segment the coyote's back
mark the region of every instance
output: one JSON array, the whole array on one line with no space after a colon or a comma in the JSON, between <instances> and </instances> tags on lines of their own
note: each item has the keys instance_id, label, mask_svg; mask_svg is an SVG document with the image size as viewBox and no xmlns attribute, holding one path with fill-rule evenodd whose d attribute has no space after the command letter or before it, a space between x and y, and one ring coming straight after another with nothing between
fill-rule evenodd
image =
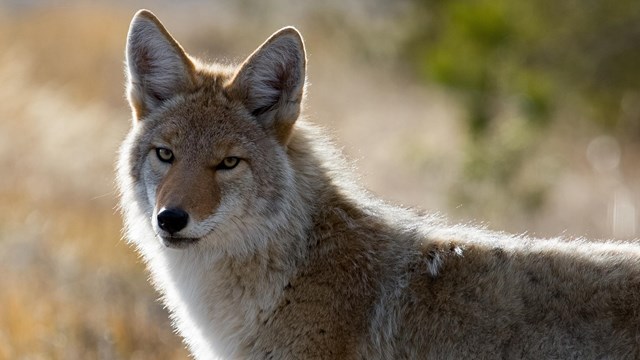
<instances>
[{"instance_id":1,"label":"coyote's back","mask_svg":"<svg viewBox=\"0 0 640 360\"><path fill-rule=\"evenodd\" d=\"M299 118L305 89L306 57L302 38L294 28L284 28L273 35L238 67L203 64L188 55L149 11L138 11L131 24L127 45L128 98L133 111L132 128L121 148L117 174L128 239L139 249L151 273L153 282L173 316L175 326L197 358L305 359L494 358L568 359L573 358L640 359L640 246L635 243L599 243L582 241L538 240L510 236L462 226L449 226L436 219L387 205L370 196L353 182L342 157L318 129Z\"/></svg>"}]
</instances>

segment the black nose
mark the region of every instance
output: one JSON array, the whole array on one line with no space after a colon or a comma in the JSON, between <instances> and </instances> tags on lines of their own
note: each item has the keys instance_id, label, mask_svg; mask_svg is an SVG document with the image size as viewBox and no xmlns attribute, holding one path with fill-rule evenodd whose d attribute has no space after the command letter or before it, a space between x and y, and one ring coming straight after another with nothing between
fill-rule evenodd
<instances>
[{"instance_id":1,"label":"black nose","mask_svg":"<svg viewBox=\"0 0 640 360\"><path fill-rule=\"evenodd\" d=\"M188 213L181 209L177 208L164 208L160 210L157 216L158 225L161 229L173 234L183 229L187 225L189 218Z\"/></svg>"}]
</instances>

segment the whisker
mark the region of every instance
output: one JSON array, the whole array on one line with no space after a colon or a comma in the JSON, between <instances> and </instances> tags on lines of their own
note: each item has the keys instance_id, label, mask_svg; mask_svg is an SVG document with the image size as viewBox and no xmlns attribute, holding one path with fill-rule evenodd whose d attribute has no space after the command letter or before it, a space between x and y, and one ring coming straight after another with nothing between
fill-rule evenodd
<instances>
[{"instance_id":1,"label":"whisker","mask_svg":"<svg viewBox=\"0 0 640 360\"><path fill-rule=\"evenodd\" d=\"M98 195L89 199L91 201L97 200L105 197L113 195L114 196L117 194L115 190L113 190L106 193L104 193L100 195Z\"/></svg>"}]
</instances>

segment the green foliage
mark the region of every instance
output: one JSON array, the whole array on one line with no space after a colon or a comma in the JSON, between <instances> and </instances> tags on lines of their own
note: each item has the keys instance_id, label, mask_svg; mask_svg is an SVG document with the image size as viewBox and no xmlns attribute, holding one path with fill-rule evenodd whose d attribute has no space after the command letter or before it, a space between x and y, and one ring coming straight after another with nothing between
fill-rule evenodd
<instances>
[{"instance_id":1,"label":"green foliage","mask_svg":"<svg viewBox=\"0 0 640 360\"><path fill-rule=\"evenodd\" d=\"M518 178L523 160L534 153L539 140L554 122L570 120L558 117L559 109L593 123L623 140L640 140L638 111L631 116L624 115L625 99L636 99L640 89L640 2L636 0L603 1L551 0L521 1L497 0L414 0L415 7L412 34L406 48L416 70L426 80L440 84L458 93L467 109L466 126L469 136L466 176L472 181L493 183L494 187L515 188L511 183ZM532 189L533 193L540 194L539 189ZM515 193L522 198L528 194Z\"/></svg>"},{"instance_id":2,"label":"green foliage","mask_svg":"<svg viewBox=\"0 0 640 360\"><path fill-rule=\"evenodd\" d=\"M563 94L568 93L591 103L599 115L592 118L609 129L624 128L627 124L619 124L620 101L627 92L640 90L640 2L634 0L604 1L563 1L539 0L531 2L516 2L504 0L451 0L439 1L415 0L417 7L412 38L407 47L416 67L426 78L457 90L469 99L469 107L474 111L485 111L475 103L480 98L502 98L516 95L522 112L532 121L542 121L551 117ZM471 130L483 131L472 126Z\"/></svg>"}]
</instances>

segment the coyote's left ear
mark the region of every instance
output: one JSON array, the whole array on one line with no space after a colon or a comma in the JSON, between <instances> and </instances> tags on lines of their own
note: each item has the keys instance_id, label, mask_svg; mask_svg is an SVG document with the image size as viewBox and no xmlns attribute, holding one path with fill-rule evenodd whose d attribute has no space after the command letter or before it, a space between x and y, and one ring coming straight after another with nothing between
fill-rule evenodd
<instances>
[{"instance_id":1,"label":"coyote's left ear","mask_svg":"<svg viewBox=\"0 0 640 360\"><path fill-rule=\"evenodd\" d=\"M299 32L294 27L286 27L275 33L245 61L235 75L228 87L231 97L242 101L251 114L255 116L258 121L282 143L286 144L292 128L300 113L305 84L306 58L303 40Z\"/></svg>"},{"instance_id":2,"label":"coyote's left ear","mask_svg":"<svg viewBox=\"0 0 640 360\"><path fill-rule=\"evenodd\" d=\"M181 47L152 13L146 10L140 10L134 16L130 26L127 41L126 54L128 98L136 118L140 119L159 106L165 101L180 93L188 90L194 83L195 66Z\"/></svg>"}]
</instances>

